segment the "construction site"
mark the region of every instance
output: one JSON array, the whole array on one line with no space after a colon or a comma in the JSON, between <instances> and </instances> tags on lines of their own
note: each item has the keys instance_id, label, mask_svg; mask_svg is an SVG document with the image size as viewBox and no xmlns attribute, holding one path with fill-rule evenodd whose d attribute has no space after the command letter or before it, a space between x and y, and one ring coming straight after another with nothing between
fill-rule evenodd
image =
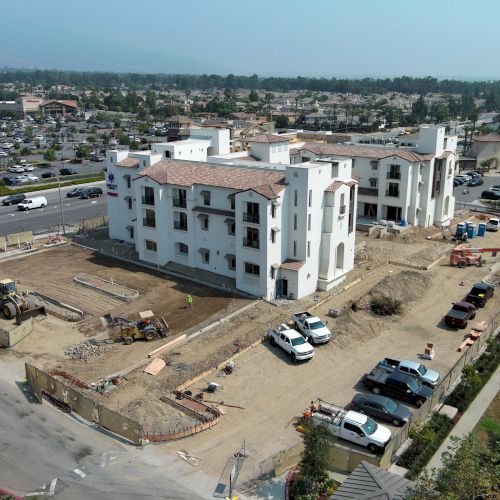
<instances>
[{"instance_id":1,"label":"construction site","mask_svg":"<svg viewBox=\"0 0 500 500\"><path fill-rule=\"evenodd\" d=\"M8 339L8 331L24 330L0 350L1 362L30 365L28 379L48 374L39 394L48 393L58 400L55 381L79 393L96 408L102 407L139 426L135 443L163 447L166 453L176 453L180 447L203 459L198 467L213 478L223 477L226 464L245 440L245 462L240 473L240 484L249 486L279 471L280 455L302 442L294 424L311 400L321 398L342 406L350 402L364 373L386 356L419 359L430 344L435 355L425 364L445 376L463 355L465 331L447 328L442 319L453 302L461 300L473 284L486 278L497 287L500 283L500 259L494 250L500 246L500 232L489 232L464 246L490 249L479 262L450 265L450 255L459 242L437 229L410 228L400 234L357 234L356 266L341 286L328 292L317 293L299 301L280 300L273 303L235 293L119 259L69 243L52 248L42 248L2 264L3 296L16 296L4 302L0 329ZM296 365L266 340L267 330L287 321L298 311L312 310L332 332L332 341L316 347L314 360ZM401 309L391 317L374 314L370 307L372 296L397 297ZM477 315L487 325L497 324L500 299L496 294ZM473 214L464 213L453 222L481 222ZM77 412L75 405L63 398L62 404Z\"/></svg>"}]
</instances>

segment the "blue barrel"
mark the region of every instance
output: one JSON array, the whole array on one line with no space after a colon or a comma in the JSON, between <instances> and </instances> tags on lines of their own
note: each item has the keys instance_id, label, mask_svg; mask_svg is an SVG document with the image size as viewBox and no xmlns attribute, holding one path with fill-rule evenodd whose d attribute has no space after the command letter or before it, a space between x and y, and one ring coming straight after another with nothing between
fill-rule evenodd
<instances>
[{"instance_id":1,"label":"blue barrel","mask_svg":"<svg viewBox=\"0 0 500 500\"><path fill-rule=\"evenodd\" d=\"M457 225L456 232L456 236L458 237L463 235L466 231L466 224L464 223L460 223L458 224Z\"/></svg>"},{"instance_id":2,"label":"blue barrel","mask_svg":"<svg viewBox=\"0 0 500 500\"><path fill-rule=\"evenodd\" d=\"M482 237L485 236L486 228L486 224L484 223L479 223L478 226L478 231L477 235Z\"/></svg>"},{"instance_id":3,"label":"blue barrel","mask_svg":"<svg viewBox=\"0 0 500 500\"><path fill-rule=\"evenodd\" d=\"M467 232L468 238L475 238L477 235L477 229L476 224L468 224L467 227Z\"/></svg>"}]
</instances>

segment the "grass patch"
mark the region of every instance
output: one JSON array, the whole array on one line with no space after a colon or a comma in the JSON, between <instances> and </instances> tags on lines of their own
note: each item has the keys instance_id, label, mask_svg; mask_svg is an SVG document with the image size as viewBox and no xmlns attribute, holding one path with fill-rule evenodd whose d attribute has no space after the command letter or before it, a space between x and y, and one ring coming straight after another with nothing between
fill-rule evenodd
<instances>
[{"instance_id":1,"label":"grass patch","mask_svg":"<svg viewBox=\"0 0 500 500\"><path fill-rule=\"evenodd\" d=\"M488 433L492 435L495 439L499 439L500 437L500 423L492 419L487 417L483 417L480 422L480 426Z\"/></svg>"}]
</instances>

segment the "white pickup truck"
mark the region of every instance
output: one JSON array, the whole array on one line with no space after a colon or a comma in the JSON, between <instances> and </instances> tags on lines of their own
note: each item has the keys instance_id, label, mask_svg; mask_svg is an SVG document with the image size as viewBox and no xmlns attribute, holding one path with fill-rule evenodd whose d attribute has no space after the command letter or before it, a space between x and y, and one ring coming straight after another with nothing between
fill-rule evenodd
<instances>
[{"instance_id":1,"label":"white pickup truck","mask_svg":"<svg viewBox=\"0 0 500 500\"><path fill-rule=\"evenodd\" d=\"M347 410L320 400L316 404L316 408L311 415L313 422L317 425L326 425L335 436L368 448L372 453L382 453L392 437L391 432L388 428L377 423L369 417L363 414L351 410Z\"/></svg>"},{"instance_id":2,"label":"white pickup truck","mask_svg":"<svg viewBox=\"0 0 500 500\"><path fill-rule=\"evenodd\" d=\"M310 314L309 312L305 311L304 312L300 312L293 315L293 320L297 329L304 335L307 340L314 344L320 344L328 342L331 338L331 332L319 318Z\"/></svg>"},{"instance_id":3,"label":"white pickup truck","mask_svg":"<svg viewBox=\"0 0 500 500\"><path fill-rule=\"evenodd\" d=\"M490 218L486 226L486 230L495 232L499 230L500 228L500 219L498 218Z\"/></svg>"},{"instance_id":4,"label":"white pickup truck","mask_svg":"<svg viewBox=\"0 0 500 500\"><path fill-rule=\"evenodd\" d=\"M270 343L274 346L279 346L289 354L293 362L310 359L314 357L314 349L304 338L299 332L290 328L284 324L280 324L277 328L268 330L267 334L270 340Z\"/></svg>"}]
</instances>

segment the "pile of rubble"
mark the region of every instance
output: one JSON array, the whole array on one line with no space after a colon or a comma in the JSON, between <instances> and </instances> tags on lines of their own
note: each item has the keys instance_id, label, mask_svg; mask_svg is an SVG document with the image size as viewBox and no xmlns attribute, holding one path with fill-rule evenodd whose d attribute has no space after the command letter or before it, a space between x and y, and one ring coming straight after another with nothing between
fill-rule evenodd
<instances>
[{"instance_id":1,"label":"pile of rubble","mask_svg":"<svg viewBox=\"0 0 500 500\"><path fill-rule=\"evenodd\" d=\"M68 356L73 360L88 361L92 357L96 357L101 355L109 351L109 348L106 348L103 346L92 344L88 342L83 342L70 347L69 347L64 350L64 354Z\"/></svg>"}]
</instances>

